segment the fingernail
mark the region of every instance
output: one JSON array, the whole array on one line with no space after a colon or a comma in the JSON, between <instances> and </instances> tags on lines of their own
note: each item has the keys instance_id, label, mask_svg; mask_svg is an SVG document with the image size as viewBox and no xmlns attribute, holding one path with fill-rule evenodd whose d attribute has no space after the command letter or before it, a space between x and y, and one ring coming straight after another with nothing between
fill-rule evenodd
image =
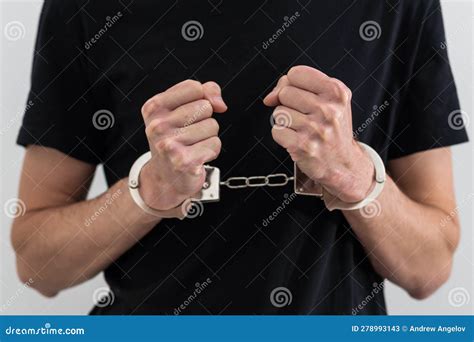
<instances>
[{"instance_id":1,"label":"fingernail","mask_svg":"<svg viewBox=\"0 0 474 342\"><path fill-rule=\"evenodd\" d=\"M215 106L217 105L223 107L218 109L220 113L221 112L227 110L227 106L222 97L220 96L216 96L211 98L213 105ZM216 109L215 107L214 109Z\"/></svg>"}]
</instances>

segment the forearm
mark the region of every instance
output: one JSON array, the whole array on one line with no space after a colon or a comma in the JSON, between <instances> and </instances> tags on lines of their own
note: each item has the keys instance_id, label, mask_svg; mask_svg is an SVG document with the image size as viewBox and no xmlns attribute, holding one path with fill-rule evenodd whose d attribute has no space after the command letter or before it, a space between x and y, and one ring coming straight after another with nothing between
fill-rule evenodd
<instances>
[{"instance_id":1,"label":"forearm","mask_svg":"<svg viewBox=\"0 0 474 342\"><path fill-rule=\"evenodd\" d=\"M379 274L404 288L413 296L419 298L425 297L430 294L446 280L449 275L452 257L457 244L458 237L455 228L451 226L457 223L453 220L448 220L443 227L442 223L449 214L440 209L414 201L403 193L389 176L384 189L376 201L363 209L352 211L344 211L343 213L363 245L374 267Z\"/></svg>"},{"instance_id":2,"label":"forearm","mask_svg":"<svg viewBox=\"0 0 474 342\"><path fill-rule=\"evenodd\" d=\"M88 279L104 269L147 234L160 220L155 216L182 217L183 212L177 214L185 200L191 197L201 190L205 181L204 164L217 158L220 152L221 144L218 134L219 126L216 120L211 117L214 112L224 113L228 108L222 99L220 87L214 82L201 83L188 79L149 99L141 109L146 126L145 131L152 156L139 172L138 184L143 210L135 203L128 189L127 179L121 180L104 194L93 200L83 201L97 166L68 156L52 148L29 146L26 153L20 185L19 197L26 203L26 215L14 219L12 240L17 256L18 272L23 281L33 277L35 287L45 295L53 295L63 289ZM145 205L156 210L146 210Z\"/></svg>"},{"instance_id":3,"label":"forearm","mask_svg":"<svg viewBox=\"0 0 474 342\"><path fill-rule=\"evenodd\" d=\"M21 279L34 279L35 287L45 295L53 295L63 289L85 281L100 272L136 243L158 223L159 219L145 214L133 201L129 193L126 179L118 182L106 192L97 198L64 206L37 210L29 213L16 221L12 239L17 253L17 264Z\"/></svg>"}]
</instances>

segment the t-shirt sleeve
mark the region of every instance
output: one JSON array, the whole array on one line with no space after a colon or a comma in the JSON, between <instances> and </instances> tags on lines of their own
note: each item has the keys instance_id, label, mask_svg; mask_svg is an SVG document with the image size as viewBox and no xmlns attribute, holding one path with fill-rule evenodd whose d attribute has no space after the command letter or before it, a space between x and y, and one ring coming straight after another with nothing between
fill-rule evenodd
<instances>
[{"instance_id":1,"label":"t-shirt sleeve","mask_svg":"<svg viewBox=\"0 0 474 342\"><path fill-rule=\"evenodd\" d=\"M415 50L415 58L411 75L407 87L406 94L402 101L398 119L389 150L389 159L397 158L414 153L435 148L448 146L468 141L465 125L467 117L460 107L455 83L449 62L442 14L439 0L420 1L421 6L425 6L424 15L421 21L418 40Z\"/></svg>"},{"instance_id":2,"label":"t-shirt sleeve","mask_svg":"<svg viewBox=\"0 0 474 342\"><path fill-rule=\"evenodd\" d=\"M94 105L94 94L91 90L88 71L90 67L89 62L83 51L84 41L81 26L80 10L75 5L75 1L51 0L45 0L41 14L34 54L31 78L31 86L28 97L26 109L16 143L23 146L32 145L39 145L56 149L74 158L93 164L98 164L102 161L104 134L103 126L94 125L93 119L97 109Z\"/></svg>"}]
</instances>

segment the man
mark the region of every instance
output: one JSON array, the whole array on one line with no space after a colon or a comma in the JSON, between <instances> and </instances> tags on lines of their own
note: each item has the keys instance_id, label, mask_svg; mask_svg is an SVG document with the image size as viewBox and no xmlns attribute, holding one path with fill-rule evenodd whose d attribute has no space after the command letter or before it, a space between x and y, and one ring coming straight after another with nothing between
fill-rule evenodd
<instances>
[{"instance_id":1,"label":"man","mask_svg":"<svg viewBox=\"0 0 474 342\"><path fill-rule=\"evenodd\" d=\"M449 146L467 140L465 129L453 126L452 118L460 112L455 86L448 62L439 1L351 1L298 3L292 1L203 3L170 1L98 2L46 0L41 17L29 99L34 103L25 116L17 143L27 146L19 194L28 211L14 222L13 237L20 279L34 278L33 286L42 294L51 297L104 271L111 293L106 305L98 304L92 314L370 314L384 314L383 280L388 279L402 287L414 298L427 298L448 279L454 253L460 237L457 217L445 221L455 207ZM220 168L222 182L231 177L265 176L282 173L292 177L294 161L301 172L325 190L324 202L313 196L295 195L290 182L286 186L230 189L222 183L219 202L194 204L199 212L183 220L153 216L148 208L165 214L178 209L205 186L205 164ZM359 210L327 210L328 199L351 205L367 199L377 185L375 162L357 141L366 143L378 153L388 169L381 195ZM133 163L148 150L152 158L140 168L138 195L142 205L137 205L129 192L128 176ZM98 198L85 200L91 181L98 164L102 164L110 188Z\"/></svg>"}]
</instances>

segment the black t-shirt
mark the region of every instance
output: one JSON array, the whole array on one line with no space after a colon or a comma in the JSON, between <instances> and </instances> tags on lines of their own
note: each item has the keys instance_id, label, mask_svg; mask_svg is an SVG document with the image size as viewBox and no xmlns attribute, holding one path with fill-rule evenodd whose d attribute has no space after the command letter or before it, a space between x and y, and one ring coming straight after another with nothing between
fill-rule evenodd
<instances>
[{"instance_id":1,"label":"black t-shirt","mask_svg":"<svg viewBox=\"0 0 474 342\"><path fill-rule=\"evenodd\" d=\"M109 186L127 176L132 163L148 149L140 108L148 98L185 79L219 82L229 109L227 113L215 116L221 126L222 154L212 164L220 168L223 177L263 175L282 172L292 175L293 165L286 151L271 140L271 111L261 101L278 79L293 65L309 65L345 82L353 92L353 125L356 138L370 145L387 161L421 151L467 141L466 133L459 120L461 113L447 54L439 0L401 1L346 0L301 2L289 1L214 2L200 1L118 1L46 0L41 17L33 66L30 102L18 139L20 145L39 144L57 149L75 158L94 164L103 164ZM374 270L363 247L340 211L328 212L318 198L293 195L291 184L285 187L230 190L222 187L220 202L205 205L201 216L186 220L165 219L105 270L105 277L114 295L113 304L92 310L96 314L386 314L382 279Z\"/></svg>"}]
</instances>

